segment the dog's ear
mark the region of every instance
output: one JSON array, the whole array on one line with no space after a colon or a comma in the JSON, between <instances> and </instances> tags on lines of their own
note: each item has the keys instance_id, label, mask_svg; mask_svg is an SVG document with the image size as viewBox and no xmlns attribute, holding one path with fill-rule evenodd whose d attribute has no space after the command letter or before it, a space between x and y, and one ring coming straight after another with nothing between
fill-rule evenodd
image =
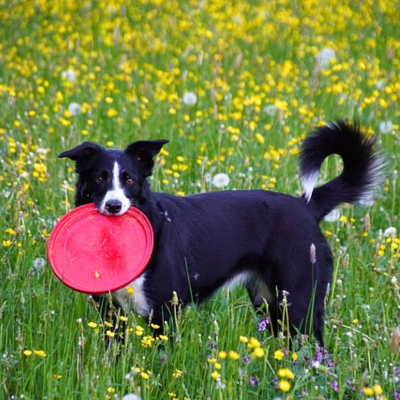
<instances>
[{"instance_id":1,"label":"dog's ear","mask_svg":"<svg viewBox=\"0 0 400 400\"><path fill-rule=\"evenodd\" d=\"M152 140L150 141L138 141L131 144L125 149L125 153L129 155L137 163L143 167L144 171L145 177L152 175L152 169L154 165L154 161L153 159L160 151L163 145L169 142L168 140Z\"/></svg>"},{"instance_id":2,"label":"dog's ear","mask_svg":"<svg viewBox=\"0 0 400 400\"><path fill-rule=\"evenodd\" d=\"M76 162L76 172L79 173L83 172L89 169L93 164L97 158L105 149L101 146L91 142L85 142L72 149L66 151L58 155L59 158L63 158L67 157Z\"/></svg>"}]
</instances>

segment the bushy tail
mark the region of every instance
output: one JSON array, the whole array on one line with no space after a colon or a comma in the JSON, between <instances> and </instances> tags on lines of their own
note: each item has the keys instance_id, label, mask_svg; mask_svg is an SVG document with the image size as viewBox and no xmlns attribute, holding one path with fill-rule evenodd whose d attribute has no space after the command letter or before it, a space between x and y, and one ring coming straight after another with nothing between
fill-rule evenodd
<instances>
[{"instance_id":1,"label":"bushy tail","mask_svg":"<svg viewBox=\"0 0 400 400\"><path fill-rule=\"evenodd\" d=\"M384 182L384 159L375 149L376 137L368 137L362 133L358 125L342 121L338 121L315 129L304 141L301 149L300 160L301 179L305 192L304 196L307 202L315 211L318 221L341 203L360 203L371 201L377 188ZM344 167L343 171L338 177L319 187L314 188L316 183L321 165L325 158L336 153L343 159Z\"/></svg>"}]
</instances>

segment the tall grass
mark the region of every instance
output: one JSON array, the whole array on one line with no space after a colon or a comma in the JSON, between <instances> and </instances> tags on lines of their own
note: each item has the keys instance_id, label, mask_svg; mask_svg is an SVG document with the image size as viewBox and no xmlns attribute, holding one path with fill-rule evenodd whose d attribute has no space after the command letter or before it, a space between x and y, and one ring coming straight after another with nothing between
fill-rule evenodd
<instances>
[{"instance_id":1,"label":"tall grass","mask_svg":"<svg viewBox=\"0 0 400 400\"><path fill-rule=\"evenodd\" d=\"M144 399L165 398L192 399L215 398L238 399L283 397L306 398L400 397L398 352L399 296L399 186L397 180L399 145L400 46L398 39L400 12L395 2L307 1L133 1L9 1L0 1L0 230L2 234L0 280L0 398L75 398L120 398L132 392ZM166 335L154 337L143 319L133 314L124 315L114 309L114 318L103 316L90 299L63 286L54 276L46 260L46 242L56 220L73 207L74 172L71 163L56 158L59 153L88 139L117 149L141 138L166 138L171 141L159 157L151 184L154 190L183 195L216 189L211 178L221 171L231 177L227 189L259 188L301 195L297 164L300 141L314 125L337 118L357 119L368 133L379 132L379 145L387 155L387 181L375 202L366 208L341 206L337 220L321 223L334 252L334 278L328 294L324 350L313 341L300 338L302 344L287 350L285 338L273 338L269 330L259 331L261 317L256 315L243 288L221 291L203 305L177 306L178 331L166 326ZM334 157L322 166L321 182L340 174L341 161ZM184 104L184 93L196 93L196 104Z\"/></svg>"}]
</instances>

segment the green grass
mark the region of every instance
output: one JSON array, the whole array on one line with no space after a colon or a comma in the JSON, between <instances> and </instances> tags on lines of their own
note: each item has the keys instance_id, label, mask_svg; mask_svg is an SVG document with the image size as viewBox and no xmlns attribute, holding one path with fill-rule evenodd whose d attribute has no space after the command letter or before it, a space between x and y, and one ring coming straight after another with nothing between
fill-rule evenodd
<instances>
[{"instance_id":1,"label":"green grass","mask_svg":"<svg viewBox=\"0 0 400 400\"><path fill-rule=\"evenodd\" d=\"M0 1L0 231L2 235L0 246L0 398L51 399L119 398L134 392L143 398L240 399L285 397L300 398L350 398L376 396L398 397L400 368L398 346L390 335L399 323L399 237L384 237L386 227L399 227L399 186L396 180L400 154L399 126L400 64L398 36L400 12L394 1L338 2L332 0L312 1L171 1ZM106 327L98 310L83 296L58 283L46 261L46 243L55 221L73 207L74 172L72 162L56 159L59 153L88 139L117 149L143 138L165 138L171 141L159 157L151 183L153 189L179 195L217 189L206 178L222 171L230 176L229 189L263 188L299 196L298 151L301 140L314 125L337 118L358 119L368 132L379 132L379 146L387 155L387 181L371 208L341 206L341 220L321 223L334 252L334 280L328 294L325 336L327 354L322 352L312 340L285 352L281 361L277 350L285 351L285 340L257 330L258 319L243 288L222 291L204 304L177 310L179 330L167 329L168 341L150 339L152 333L142 318L129 313L127 322ZM335 177L341 170L341 161L334 157L323 164L321 182ZM333 48L336 57L323 68L318 68L317 57L324 48ZM259 358L252 357L253 351L239 336L258 339L265 354ZM187 91L197 94L196 105L185 105L181 99ZM67 111L72 101L82 106L79 115L70 115ZM220 351L236 351L240 359L224 358ZM74 70L75 80L65 78L67 70ZM282 377L288 367L295 377ZM104 335L108 329L115 337Z\"/></svg>"}]
</instances>

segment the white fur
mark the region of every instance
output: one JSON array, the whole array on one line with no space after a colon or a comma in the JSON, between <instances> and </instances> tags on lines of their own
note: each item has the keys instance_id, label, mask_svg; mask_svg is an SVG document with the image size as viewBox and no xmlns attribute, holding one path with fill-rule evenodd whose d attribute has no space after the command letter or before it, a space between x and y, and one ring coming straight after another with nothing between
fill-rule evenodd
<instances>
[{"instance_id":1,"label":"white fur","mask_svg":"<svg viewBox=\"0 0 400 400\"><path fill-rule=\"evenodd\" d=\"M311 200L311 197L319 176L319 171L314 171L314 172L304 175L301 178L303 188L305 192L305 196L307 203Z\"/></svg>"},{"instance_id":2,"label":"white fur","mask_svg":"<svg viewBox=\"0 0 400 400\"><path fill-rule=\"evenodd\" d=\"M253 300L255 304L259 304L264 301L271 302L274 298L267 286L264 282L257 274L250 272L242 272L227 281L224 287L229 289L234 287L238 285L251 287L251 291L257 294Z\"/></svg>"},{"instance_id":3,"label":"white fur","mask_svg":"<svg viewBox=\"0 0 400 400\"><path fill-rule=\"evenodd\" d=\"M100 206L100 212L105 215L109 215L118 216L122 215L128 210L131 205L129 198L127 198L121 185L120 178L120 168L119 164L115 161L113 169L112 189L107 192ZM118 213L112 214L106 210L106 203L111 200L119 200L122 204L121 210Z\"/></svg>"},{"instance_id":4,"label":"white fur","mask_svg":"<svg viewBox=\"0 0 400 400\"><path fill-rule=\"evenodd\" d=\"M122 309L127 311L131 310L140 315L144 317L148 317L151 311L151 307L147 299L143 288L145 281L145 273L144 273L128 285L133 288L134 292L133 294L128 294L126 287L111 293L113 299Z\"/></svg>"}]
</instances>

